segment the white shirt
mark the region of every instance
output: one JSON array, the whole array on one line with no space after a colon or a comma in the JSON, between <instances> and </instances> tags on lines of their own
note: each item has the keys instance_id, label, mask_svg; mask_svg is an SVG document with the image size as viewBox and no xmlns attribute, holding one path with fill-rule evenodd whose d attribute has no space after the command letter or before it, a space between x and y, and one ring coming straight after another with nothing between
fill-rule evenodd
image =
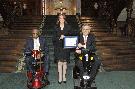
<instances>
[{"instance_id":1,"label":"white shirt","mask_svg":"<svg viewBox=\"0 0 135 89\"><path fill-rule=\"evenodd\" d=\"M87 39L88 35L86 36L85 36L83 34L84 42L86 41L87 43ZM86 48L86 44L85 42L84 48Z\"/></svg>"},{"instance_id":2,"label":"white shirt","mask_svg":"<svg viewBox=\"0 0 135 89\"><path fill-rule=\"evenodd\" d=\"M40 48L39 37L36 39L34 39L34 50L39 50Z\"/></svg>"}]
</instances>

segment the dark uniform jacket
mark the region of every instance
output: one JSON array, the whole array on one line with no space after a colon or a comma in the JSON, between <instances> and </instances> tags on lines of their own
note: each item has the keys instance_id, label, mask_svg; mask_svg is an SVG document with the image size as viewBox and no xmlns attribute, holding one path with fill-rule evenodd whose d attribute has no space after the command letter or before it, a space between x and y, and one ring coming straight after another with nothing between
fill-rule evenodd
<instances>
[{"instance_id":1,"label":"dark uniform jacket","mask_svg":"<svg viewBox=\"0 0 135 89\"><path fill-rule=\"evenodd\" d=\"M93 52L97 51L96 50L95 41L95 36L93 34L89 34L87 38L86 47L87 51L83 51L81 52L87 52L88 51ZM84 39L82 33L79 37L79 43L83 44L84 46ZM83 47L82 49L84 49Z\"/></svg>"},{"instance_id":2,"label":"dark uniform jacket","mask_svg":"<svg viewBox=\"0 0 135 89\"><path fill-rule=\"evenodd\" d=\"M60 25L56 25L54 29L55 30L53 36L53 42L55 53L55 58L59 60L60 60L64 61L62 60L66 61L69 60L70 56L70 51L69 53L70 50L69 49L65 49L63 48L64 46L64 40L59 38L62 36L60 35L69 36L71 33L71 29L70 24L69 26L66 22L64 25L64 27L62 31L60 27L58 26Z\"/></svg>"},{"instance_id":3,"label":"dark uniform jacket","mask_svg":"<svg viewBox=\"0 0 135 89\"><path fill-rule=\"evenodd\" d=\"M49 52L47 44L44 37L42 36L39 37L40 48L42 53L46 55L48 55ZM29 37L26 42L24 53L28 52L32 52L32 51L34 48L34 41L32 37Z\"/></svg>"}]
</instances>

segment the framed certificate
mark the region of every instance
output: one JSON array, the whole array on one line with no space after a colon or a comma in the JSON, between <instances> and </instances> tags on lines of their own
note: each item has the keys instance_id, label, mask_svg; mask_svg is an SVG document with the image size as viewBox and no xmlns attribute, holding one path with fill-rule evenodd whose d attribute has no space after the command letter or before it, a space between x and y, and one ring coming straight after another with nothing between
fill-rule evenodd
<instances>
[{"instance_id":1,"label":"framed certificate","mask_svg":"<svg viewBox=\"0 0 135 89\"><path fill-rule=\"evenodd\" d=\"M65 36L64 39L64 48L76 48L78 44L78 36Z\"/></svg>"}]
</instances>

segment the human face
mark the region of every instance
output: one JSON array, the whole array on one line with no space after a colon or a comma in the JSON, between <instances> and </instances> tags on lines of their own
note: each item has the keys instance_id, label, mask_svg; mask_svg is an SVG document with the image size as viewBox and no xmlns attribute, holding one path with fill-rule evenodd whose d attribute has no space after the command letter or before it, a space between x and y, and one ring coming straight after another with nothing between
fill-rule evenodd
<instances>
[{"instance_id":1,"label":"human face","mask_svg":"<svg viewBox=\"0 0 135 89\"><path fill-rule=\"evenodd\" d=\"M38 33L39 33L38 29L33 29L32 32L32 37L34 38L38 38Z\"/></svg>"},{"instance_id":2,"label":"human face","mask_svg":"<svg viewBox=\"0 0 135 89\"><path fill-rule=\"evenodd\" d=\"M60 23L64 23L65 20L63 15L60 15L59 18Z\"/></svg>"},{"instance_id":3,"label":"human face","mask_svg":"<svg viewBox=\"0 0 135 89\"><path fill-rule=\"evenodd\" d=\"M92 29L88 26L84 26L82 29L82 32L84 36L86 36L90 33L90 29Z\"/></svg>"}]
</instances>

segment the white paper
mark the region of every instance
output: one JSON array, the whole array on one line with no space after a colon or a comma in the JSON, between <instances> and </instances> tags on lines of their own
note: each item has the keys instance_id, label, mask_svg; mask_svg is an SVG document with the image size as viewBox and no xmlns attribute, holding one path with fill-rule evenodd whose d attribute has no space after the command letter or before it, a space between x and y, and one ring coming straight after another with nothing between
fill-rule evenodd
<instances>
[{"instance_id":1,"label":"white paper","mask_svg":"<svg viewBox=\"0 0 135 89\"><path fill-rule=\"evenodd\" d=\"M68 37L70 38L65 38L65 45L63 46L70 47L76 47L77 43L77 38L75 37L71 38L73 37Z\"/></svg>"}]
</instances>

